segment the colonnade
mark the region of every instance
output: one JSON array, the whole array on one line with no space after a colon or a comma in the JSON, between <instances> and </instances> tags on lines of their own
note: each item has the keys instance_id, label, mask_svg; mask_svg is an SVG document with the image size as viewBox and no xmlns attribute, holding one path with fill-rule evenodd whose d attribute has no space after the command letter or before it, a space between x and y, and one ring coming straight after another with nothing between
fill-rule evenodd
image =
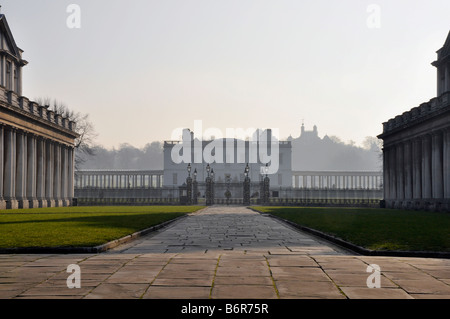
<instances>
[{"instance_id":1,"label":"colonnade","mask_svg":"<svg viewBox=\"0 0 450 319\"><path fill-rule=\"evenodd\" d=\"M316 189L381 189L383 186L383 172L369 172L335 171L337 172L329 171L293 171L293 188Z\"/></svg>"},{"instance_id":2,"label":"colonnade","mask_svg":"<svg viewBox=\"0 0 450 319\"><path fill-rule=\"evenodd\" d=\"M12 209L23 208L69 206L74 195L73 188L74 160L74 147L19 129L0 123L0 201L2 208Z\"/></svg>"},{"instance_id":3,"label":"colonnade","mask_svg":"<svg viewBox=\"0 0 450 319\"><path fill-rule=\"evenodd\" d=\"M163 171L111 170L80 170L75 172L75 188L81 189L86 188L122 189L125 188L159 188L163 187Z\"/></svg>"},{"instance_id":4,"label":"colonnade","mask_svg":"<svg viewBox=\"0 0 450 319\"><path fill-rule=\"evenodd\" d=\"M384 173L386 182L384 191L386 200L389 206L409 206L419 204L424 201L433 202L450 198L450 127L445 129L437 130L430 133L415 137L409 140L386 146L384 149ZM419 202L413 204L412 201Z\"/></svg>"}]
</instances>

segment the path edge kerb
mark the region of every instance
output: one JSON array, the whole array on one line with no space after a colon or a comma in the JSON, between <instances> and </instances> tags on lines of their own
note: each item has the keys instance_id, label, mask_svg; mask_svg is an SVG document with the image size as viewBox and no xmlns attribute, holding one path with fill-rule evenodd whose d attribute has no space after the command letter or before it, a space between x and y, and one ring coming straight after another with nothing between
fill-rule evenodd
<instances>
[{"instance_id":1,"label":"path edge kerb","mask_svg":"<svg viewBox=\"0 0 450 319\"><path fill-rule=\"evenodd\" d=\"M247 208L262 215L265 215L282 222L287 224L295 228L326 240L332 243L354 252L355 253L366 256L375 256L398 257L408 257L431 258L450 259L450 253L446 252L422 251L394 251L390 250L382 251L371 250L354 244L346 241L342 239L314 229L297 224L293 222L271 214L269 213L264 213L250 207Z\"/></svg>"},{"instance_id":2,"label":"path edge kerb","mask_svg":"<svg viewBox=\"0 0 450 319\"><path fill-rule=\"evenodd\" d=\"M177 217L173 219L126 236L109 242L98 246L90 247L46 247L2 248L0 250L0 254L94 254L101 253L114 248L118 246L129 242L156 231L180 220L188 217L191 214L185 214L185 215ZM193 212L196 213L202 211L203 209L198 210L200 211Z\"/></svg>"}]
</instances>

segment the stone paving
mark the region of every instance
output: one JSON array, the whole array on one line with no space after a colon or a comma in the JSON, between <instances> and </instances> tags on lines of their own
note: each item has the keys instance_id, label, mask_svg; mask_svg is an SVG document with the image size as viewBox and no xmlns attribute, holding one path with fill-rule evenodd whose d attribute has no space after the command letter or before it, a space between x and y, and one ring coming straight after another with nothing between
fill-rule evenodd
<instances>
[{"instance_id":1,"label":"stone paving","mask_svg":"<svg viewBox=\"0 0 450 319\"><path fill-rule=\"evenodd\" d=\"M228 207L212 207L196 213L152 234L102 254L70 255L0 255L0 298L39 299L51 298L122 299L243 299L375 299L450 298L450 260L396 257L368 257L356 255L303 233L269 217L244 208ZM81 288L68 289L67 284L67 267L71 264L79 264L81 272ZM367 288L367 280L371 273L366 272L369 264L376 264L381 268L380 288Z\"/></svg>"}]
</instances>

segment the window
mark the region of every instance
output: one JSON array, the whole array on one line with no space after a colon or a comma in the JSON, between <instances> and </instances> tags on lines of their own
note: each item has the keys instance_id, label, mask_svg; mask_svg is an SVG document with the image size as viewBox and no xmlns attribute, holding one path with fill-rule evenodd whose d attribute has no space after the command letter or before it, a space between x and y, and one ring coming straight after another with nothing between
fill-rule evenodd
<instances>
[{"instance_id":1,"label":"window","mask_svg":"<svg viewBox=\"0 0 450 319\"><path fill-rule=\"evenodd\" d=\"M20 93L19 82L20 84L19 79L19 73L17 69L15 69L14 72L14 93L15 91L18 95Z\"/></svg>"},{"instance_id":2,"label":"window","mask_svg":"<svg viewBox=\"0 0 450 319\"><path fill-rule=\"evenodd\" d=\"M12 82L11 76L11 72L12 66L11 62L8 61L6 64L6 88L7 90L11 90L11 80Z\"/></svg>"}]
</instances>

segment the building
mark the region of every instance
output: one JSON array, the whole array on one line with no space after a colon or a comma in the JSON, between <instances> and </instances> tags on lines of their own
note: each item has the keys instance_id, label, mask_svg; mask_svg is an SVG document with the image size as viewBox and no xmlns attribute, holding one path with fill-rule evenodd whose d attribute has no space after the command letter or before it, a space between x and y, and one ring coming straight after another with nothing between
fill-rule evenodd
<instances>
[{"instance_id":1,"label":"building","mask_svg":"<svg viewBox=\"0 0 450 319\"><path fill-rule=\"evenodd\" d=\"M207 181L209 167L209 175L213 180L213 203L218 204L231 204L240 205L244 204L244 191L245 171L248 164L251 204L260 204L263 199L263 178L266 176L266 163L274 166L273 170L268 169L267 174L270 180L269 201L273 204L291 205L378 206L382 196L382 171L292 171L292 152L291 141L279 141L272 137L271 130L257 130L251 141L234 138L198 140L189 129L184 129L181 140L165 142L163 151L164 159L164 170L80 170L76 172L75 185L75 193L79 205L136 205L173 204L183 203L183 197L188 198L188 184L192 184L191 200L201 205L206 203L208 185ZM303 125L302 136L309 135L313 139L319 139L316 126L312 132L306 132Z\"/></svg>"},{"instance_id":2,"label":"building","mask_svg":"<svg viewBox=\"0 0 450 319\"><path fill-rule=\"evenodd\" d=\"M241 140L236 138L205 140L199 141L190 130L186 130L187 135L191 137L185 145L193 154L180 163L174 158L174 147L180 146L184 141L166 141L164 144L164 185L169 187L180 186L185 182L188 175L187 167L190 162L192 172L197 171L197 177L199 181L204 181L207 176L206 168L209 163L214 173L214 178L216 183L242 183L245 177L244 172L248 163L249 167L249 177L254 182L261 182L263 175L261 169L264 168L267 162L263 157L270 157L270 165L275 164L276 168L271 172L268 175L271 180L271 185L277 187L292 187L292 172L291 163L292 159L291 150L291 143L288 141L279 141L274 138L270 129L265 131L257 130L256 136L259 137L252 140ZM211 151L214 156L209 160L208 155ZM267 145L268 152L262 150L264 145Z\"/></svg>"},{"instance_id":3,"label":"building","mask_svg":"<svg viewBox=\"0 0 450 319\"><path fill-rule=\"evenodd\" d=\"M391 208L420 209L444 211L450 211L450 32L443 47L437 51L437 60L431 64L437 68L437 97L383 123L383 133L378 137L384 141L383 157L384 175L384 197L386 207Z\"/></svg>"},{"instance_id":4,"label":"building","mask_svg":"<svg viewBox=\"0 0 450 319\"><path fill-rule=\"evenodd\" d=\"M2 13L0 17L0 209L64 206L71 205L74 194L73 190L74 162L74 142L78 135L75 131L75 123L50 110L47 106L42 106L22 96L22 68L28 64L22 57L23 52L16 44L5 17Z\"/></svg>"}]
</instances>

